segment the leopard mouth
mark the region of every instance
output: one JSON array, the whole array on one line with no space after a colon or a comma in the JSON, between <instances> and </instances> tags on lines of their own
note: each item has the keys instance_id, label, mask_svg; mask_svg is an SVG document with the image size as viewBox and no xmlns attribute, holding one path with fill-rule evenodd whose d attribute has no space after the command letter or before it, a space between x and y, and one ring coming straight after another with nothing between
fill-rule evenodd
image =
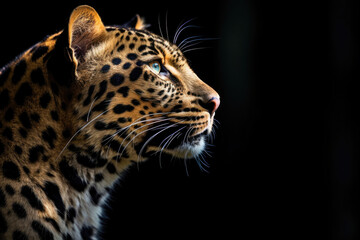
<instances>
[{"instance_id":1,"label":"leopard mouth","mask_svg":"<svg viewBox=\"0 0 360 240\"><path fill-rule=\"evenodd\" d=\"M193 158L199 155L204 151L206 144L206 137L207 135L205 130L204 132L191 137L189 139L179 146L175 148L172 154L176 156L177 157L186 159Z\"/></svg>"},{"instance_id":2,"label":"leopard mouth","mask_svg":"<svg viewBox=\"0 0 360 240\"><path fill-rule=\"evenodd\" d=\"M152 152L162 153L166 153L176 158L185 159L189 159L194 158L203 152L206 146L206 141L208 134L208 130L206 129L200 133L198 132L194 133L189 126L179 126L174 129L169 129L161 133L150 133L149 136L151 136L154 134L158 134L155 138L151 140L148 150Z\"/></svg>"}]
</instances>

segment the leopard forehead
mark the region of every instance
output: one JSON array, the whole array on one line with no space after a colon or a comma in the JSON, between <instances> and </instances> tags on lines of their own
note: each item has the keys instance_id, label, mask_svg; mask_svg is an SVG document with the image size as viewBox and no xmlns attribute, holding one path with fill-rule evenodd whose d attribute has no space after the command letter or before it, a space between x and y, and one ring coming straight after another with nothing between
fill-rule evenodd
<instances>
[{"instance_id":1,"label":"leopard forehead","mask_svg":"<svg viewBox=\"0 0 360 240\"><path fill-rule=\"evenodd\" d=\"M166 62L178 68L180 68L188 64L184 55L176 45L153 33L146 30L142 30L122 28L108 27L106 29L109 33L108 39L92 49L92 50L88 52L86 57L88 60L92 59L99 63L107 61L110 56L120 56L130 59L128 60L143 59L148 60L156 57L161 58Z\"/></svg>"}]
</instances>

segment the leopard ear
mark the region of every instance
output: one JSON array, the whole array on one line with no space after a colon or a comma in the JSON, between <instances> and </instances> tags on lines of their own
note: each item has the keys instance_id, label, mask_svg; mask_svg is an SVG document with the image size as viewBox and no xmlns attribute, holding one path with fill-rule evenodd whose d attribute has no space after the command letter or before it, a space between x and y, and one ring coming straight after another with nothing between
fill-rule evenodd
<instances>
[{"instance_id":1,"label":"leopard ear","mask_svg":"<svg viewBox=\"0 0 360 240\"><path fill-rule=\"evenodd\" d=\"M70 17L68 25L68 42L75 55L76 60L81 60L89 49L95 44L103 40L106 36L106 30L104 25L102 22L100 17L94 8L86 5L82 5L74 9Z\"/></svg>"}]
</instances>

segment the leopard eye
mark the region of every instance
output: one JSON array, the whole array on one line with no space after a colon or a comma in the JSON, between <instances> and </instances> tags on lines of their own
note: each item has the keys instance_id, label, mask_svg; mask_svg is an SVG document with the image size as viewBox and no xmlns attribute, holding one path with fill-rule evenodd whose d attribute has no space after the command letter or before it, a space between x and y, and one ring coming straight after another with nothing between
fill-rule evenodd
<instances>
[{"instance_id":1,"label":"leopard eye","mask_svg":"<svg viewBox=\"0 0 360 240\"><path fill-rule=\"evenodd\" d=\"M158 61L154 61L150 63L149 64L149 68L150 66L151 70L157 74L159 74L161 70L161 65Z\"/></svg>"}]
</instances>

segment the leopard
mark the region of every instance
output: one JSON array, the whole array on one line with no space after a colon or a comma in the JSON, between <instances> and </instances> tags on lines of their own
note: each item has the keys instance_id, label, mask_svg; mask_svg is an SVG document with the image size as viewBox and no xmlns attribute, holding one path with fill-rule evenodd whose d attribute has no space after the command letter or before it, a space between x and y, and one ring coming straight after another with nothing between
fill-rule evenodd
<instances>
[{"instance_id":1,"label":"leopard","mask_svg":"<svg viewBox=\"0 0 360 240\"><path fill-rule=\"evenodd\" d=\"M27 50L1 69L0 78L0 239L40 239L45 240L98 239L104 207L115 184L132 166L165 154L174 159L196 159L204 153L209 137L213 133L214 115L220 104L220 96L214 89L205 83L194 73L182 51L177 45L148 30L144 19L138 15L125 24L105 26L96 10L90 6L80 5L73 10L63 30L47 37Z\"/></svg>"}]
</instances>

